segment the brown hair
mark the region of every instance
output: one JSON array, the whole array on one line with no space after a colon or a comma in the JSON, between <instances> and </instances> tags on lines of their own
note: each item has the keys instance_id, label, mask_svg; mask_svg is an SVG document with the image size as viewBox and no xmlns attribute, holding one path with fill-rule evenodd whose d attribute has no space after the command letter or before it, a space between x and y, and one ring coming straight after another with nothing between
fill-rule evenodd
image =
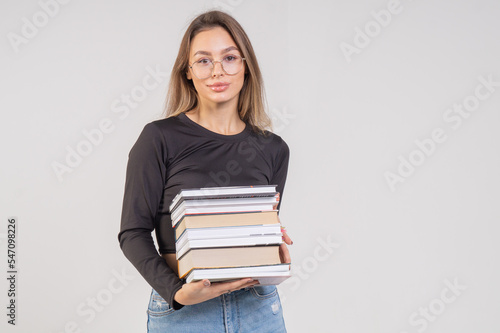
<instances>
[{"instance_id":1,"label":"brown hair","mask_svg":"<svg viewBox=\"0 0 500 333\"><path fill-rule=\"evenodd\" d=\"M167 96L165 103L165 117L171 117L195 108L198 104L198 95L191 80L187 79L186 74L189 64L189 55L192 39L200 32L217 27L221 27L227 31L235 42L245 60L247 68L243 85L238 97L238 112L241 119L252 126L254 131L264 133L266 129L271 128L271 121L265 110L265 95L262 76L252 45L247 35L239 23L231 16L221 11L214 10L206 12L196 17L191 23L184 34L176 60L171 73Z\"/></svg>"}]
</instances>

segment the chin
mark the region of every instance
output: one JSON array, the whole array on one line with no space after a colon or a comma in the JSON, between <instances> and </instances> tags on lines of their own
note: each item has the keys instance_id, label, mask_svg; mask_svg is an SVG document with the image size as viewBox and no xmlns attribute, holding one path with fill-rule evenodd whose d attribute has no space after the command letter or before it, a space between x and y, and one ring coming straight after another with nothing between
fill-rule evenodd
<instances>
[{"instance_id":1,"label":"chin","mask_svg":"<svg viewBox=\"0 0 500 333\"><path fill-rule=\"evenodd\" d=\"M211 96L207 96L206 99L216 103L223 103L228 102L236 98L238 98L238 94L217 93L214 95L213 93Z\"/></svg>"}]
</instances>

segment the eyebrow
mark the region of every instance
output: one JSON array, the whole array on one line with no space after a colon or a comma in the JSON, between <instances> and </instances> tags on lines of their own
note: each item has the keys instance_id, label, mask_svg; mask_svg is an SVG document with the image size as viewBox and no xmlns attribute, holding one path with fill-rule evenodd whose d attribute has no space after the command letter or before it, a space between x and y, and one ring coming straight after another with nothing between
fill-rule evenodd
<instances>
[{"instance_id":1,"label":"eyebrow","mask_svg":"<svg viewBox=\"0 0 500 333\"><path fill-rule=\"evenodd\" d=\"M239 51L239 49L235 46L231 46L227 48L222 50L221 53L226 53L230 51L235 50ZM206 51L200 50L193 54L195 55L192 56L196 56L197 54L206 55L211 55L211 53Z\"/></svg>"}]
</instances>

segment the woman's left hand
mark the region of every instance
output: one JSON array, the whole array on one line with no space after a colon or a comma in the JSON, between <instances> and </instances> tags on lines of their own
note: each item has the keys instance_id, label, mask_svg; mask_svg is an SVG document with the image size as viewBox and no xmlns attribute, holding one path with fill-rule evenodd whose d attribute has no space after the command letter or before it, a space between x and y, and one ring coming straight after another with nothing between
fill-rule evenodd
<instances>
[{"instance_id":1,"label":"woman's left hand","mask_svg":"<svg viewBox=\"0 0 500 333\"><path fill-rule=\"evenodd\" d=\"M292 246L293 242L288 235L285 228L283 227L281 228L282 234L282 238L284 242L284 243L280 244L279 252L281 263L291 263L291 259L289 251L287 247L287 244ZM280 200L280 193L277 193L276 197L277 201L276 206L275 204L274 209L277 209L278 203ZM278 215L278 220L281 222Z\"/></svg>"},{"instance_id":2,"label":"woman's left hand","mask_svg":"<svg viewBox=\"0 0 500 333\"><path fill-rule=\"evenodd\" d=\"M294 243L288 235L285 229L282 229L282 236L284 243L280 244L279 253L281 261L281 263L291 263L291 259L289 251L287 247L287 245L291 245Z\"/></svg>"}]
</instances>

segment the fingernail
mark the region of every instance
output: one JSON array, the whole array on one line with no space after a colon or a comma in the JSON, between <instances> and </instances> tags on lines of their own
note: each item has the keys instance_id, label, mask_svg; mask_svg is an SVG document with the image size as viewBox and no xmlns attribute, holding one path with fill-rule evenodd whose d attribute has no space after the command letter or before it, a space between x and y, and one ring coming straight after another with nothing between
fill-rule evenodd
<instances>
[{"instance_id":1,"label":"fingernail","mask_svg":"<svg viewBox=\"0 0 500 333\"><path fill-rule=\"evenodd\" d=\"M204 285L207 287L210 286L210 281L206 280L208 281L204 281Z\"/></svg>"}]
</instances>

